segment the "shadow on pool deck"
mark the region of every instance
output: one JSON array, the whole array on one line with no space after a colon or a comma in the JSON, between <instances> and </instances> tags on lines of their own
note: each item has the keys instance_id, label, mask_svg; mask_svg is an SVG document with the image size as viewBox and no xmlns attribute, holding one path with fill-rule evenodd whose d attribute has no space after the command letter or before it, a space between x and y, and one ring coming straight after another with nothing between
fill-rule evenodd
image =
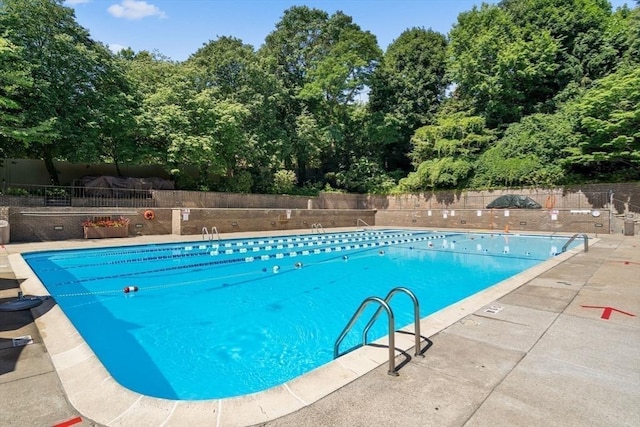
<instances>
[{"instance_id":1,"label":"shadow on pool deck","mask_svg":"<svg viewBox=\"0 0 640 427\"><path fill-rule=\"evenodd\" d=\"M539 426L640 426L640 238L606 234L585 253L580 253L531 280L522 286L431 337L432 344L422 358L413 356L402 368L398 377L388 376L385 364L318 401L294 413L260 425L269 426L412 426L511 426L516 425ZM0 414L0 426L51 426L71 420L86 426L95 424L81 416L69 403L29 311L0 313L0 398L3 408ZM17 295L17 283L3 260L4 250L0 254L0 299ZM13 348L11 338L30 334L34 344ZM201 425L215 425L215 419L202 420Z\"/></svg>"}]
</instances>

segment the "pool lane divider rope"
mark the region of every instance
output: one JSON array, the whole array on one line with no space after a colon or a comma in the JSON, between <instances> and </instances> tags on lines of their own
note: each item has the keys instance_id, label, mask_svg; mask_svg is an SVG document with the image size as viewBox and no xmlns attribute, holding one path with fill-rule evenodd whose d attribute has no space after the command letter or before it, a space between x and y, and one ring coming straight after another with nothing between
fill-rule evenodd
<instances>
[{"instance_id":1,"label":"pool lane divider rope","mask_svg":"<svg viewBox=\"0 0 640 427\"><path fill-rule=\"evenodd\" d=\"M344 237L334 239L321 242L314 241L310 241L305 244L301 243L295 245L291 243L287 244L286 249L283 244L260 246L252 246L251 252L247 248L229 249L221 251L214 247L210 251L208 247L201 246L196 248L202 251L195 251L193 246L187 246L189 253L175 253L157 256L132 259L118 260L64 267L65 271L75 268L91 268L100 266L111 265L125 264L183 258L207 256L230 255L237 253L247 253L263 251L270 251L288 249L297 249L310 248L314 246L327 245L326 246L344 243L370 242L375 239L380 240L378 236L367 238L353 238L349 239ZM445 238L458 234L451 234L449 235L438 235L419 237L413 239L424 240ZM413 236L413 234L408 233L398 234L384 236L385 241L397 237L402 237ZM42 272L58 271L61 268L52 268L50 269L41 269ZM406 239L393 240L392 243L404 242Z\"/></svg>"},{"instance_id":2,"label":"pool lane divider rope","mask_svg":"<svg viewBox=\"0 0 640 427\"><path fill-rule=\"evenodd\" d=\"M137 275L163 272L181 270L200 267L208 267L216 265L233 264L242 262L265 261L273 259L282 259L288 257L295 257L299 255L297 250L288 252L282 252L274 254L267 254L256 257L250 257L236 258L197 263L185 265L174 266L136 272L130 272L107 276L85 278L56 283L54 286L61 286L99 280L129 277ZM319 252L304 250L299 253L304 256L315 254L338 252L355 249L365 248L373 248L411 242L421 241L427 239L426 237L420 237L418 238L397 240L372 242L365 245L358 244L351 246L352 245L329 247L319 250Z\"/></svg>"},{"instance_id":3,"label":"pool lane divider rope","mask_svg":"<svg viewBox=\"0 0 640 427\"><path fill-rule=\"evenodd\" d=\"M361 257L353 257L354 254L365 253L379 247L388 246L392 244L397 247L404 247L411 250L430 251L442 249L447 249L447 252L480 256L487 255L484 251L479 252L463 250L457 250L444 245L440 248L431 246L426 248L406 245L418 241L431 240L431 238L422 238L406 239L399 241L377 242L371 245L359 245L340 247L336 247L327 251L316 249L316 254L333 252L338 253L342 251L360 249L351 253L351 258L347 255L340 255L314 263L304 264L300 262L295 264L293 268L285 270L276 265L273 272L283 274L295 271L303 267L315 266L334 262L338 260L345 261L358 259ZM288 254L282 253L267 255L254 259L242 258L230 260L218 261L205 264L216 264L233 262L238 263L243 261L250 262L257 260L281 259L287 257L295 257L298 253L292 252ZM159 285L145 286L144 290L146 291L197 284L210 281L211 277L192 281ZM61 294L56 296L65 297L102 295L106 296L124 293L122 289L111 290ZM258 275L262 276L267 270L263 269L259 272L253 270L246 273L223 276L216 276L216 280ZM544 260L530 257L515 256L508 254L495 253L491 256L513 259ZM126 274L118 276L127 276L150 273L155 271L146 271ZM436 238L452 237L460 234L440 235ZM177 266L168 270L175 270L192 266ZM310 251L303 251L301 255L311 255ZM384 254L382 249L377 255ZM157 271L164 271L169 269L158 269ZM219 288L231 286L225 284ZM105 278L95 278L94 281ZM455 244L460 242L451 241ZM474 240L470 239L468 243Z\"/></svg>"},{"instance_id":4,"label":"pool lane divider rope","mask_svg":"<svg viewBox=\"0 0 640 427\"><path fill-rule=\"evenodd\" d=\"M205 242L197 242L168 245L147 245L155 247L135 250L130 248L117 250L108 249L102 250L98 253L83 253L83 258L102 258L112 256L118 256L145 253L186 250L214 248L227 248L247 246L252 247L256 245L273 244L279 244L308 241L318 241L330 239L339 239L358 236L366 236L377 237L383 235L388 235L391 233L379 231L380 232L351 233L321 234L283 238L256 239L246 241L228 242L220 241L217 243ZM52 259L58 260L62 260L76 257L78 255L65 255L61 254ZM433 233L431 232L418 232L417 234ZM417 233L404 233L408 235L412 235ZM397 231L392 234L397 236Z\"/></svg>"},{"instance_id":5,"label":"pool lane divider rope","mask_svg":"<svg viewBox=\"0 0 640 427\"><path fill-rule=\"evenodd\" d=\"M284 274L292 272L299 269L322 265L338 261L344 262L350 260L355 260L363 257L353 257L354 254L361 254L370 251L375 248L371 247L365 248L355 252L351 252L352 257L350 258L346 255L340 255L317 262L304 264L302 263L296 263L293 268L285 269L278 267L278 271L273 271L273 273ZM119 288L110 290L69 293L56 295L56 298L63 297L100 296L112 296L118 294L131 294L130 292L126 292ZM168 284L144 286L142 290L146 291L191 285L208 282L212 280L211 276L203 279ZM216 276L215 280L238 278L246 276L252 276L259 275L262 279L269 270L263 269L260 271L253 270L249 272L240 274L237 273L225 276ZM375 255L379 256L380 252L385 253L382 250ZM219 288L225 288L229 285L224 285ZM140 287L133 285L137 288Z\"/></svg>"}]
</instances>

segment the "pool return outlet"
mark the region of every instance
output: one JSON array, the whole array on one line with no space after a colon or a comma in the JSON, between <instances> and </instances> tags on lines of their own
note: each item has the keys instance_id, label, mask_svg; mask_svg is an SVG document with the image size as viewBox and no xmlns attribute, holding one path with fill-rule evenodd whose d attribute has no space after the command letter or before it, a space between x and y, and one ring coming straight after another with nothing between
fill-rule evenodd
<instances>
[{"instance_id":1,"label":"pool return outlet","mask_svg":"<svg viewBox=\"0 0 640 427\"><path fill-rule=\"evenodd\" d=\"M424 357L421 350L421 345L419 303L414 293L408 289L403 287L396 287L391 290L384 299L374 296L365 298L348 323L334 344L334 359L345 353L340 353L338 348L366 307L371 303L377 303L379 306L363 330L361 347L367 345L367 336L369 331L383 310L385 310L388 318L389 354L389 362L388 374L394 376L399 376L395 364L395 323L393 311L389 304L390 300L398 293L403 293L407 295L412 299L414 311L415 356L419 356ZM353 348L347 351L353 350Z\"/></svg>"}]
</instances>

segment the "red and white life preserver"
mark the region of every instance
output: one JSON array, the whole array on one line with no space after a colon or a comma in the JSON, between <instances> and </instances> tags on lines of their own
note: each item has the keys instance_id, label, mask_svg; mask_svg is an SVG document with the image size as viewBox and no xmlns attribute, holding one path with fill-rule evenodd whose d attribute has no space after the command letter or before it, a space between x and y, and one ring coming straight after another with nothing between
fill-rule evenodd
<instances>
[{"instance_id":1,"label":"red and white life preserver","mask_svg":"<svg viewBox=\"0 0 640 427\"><path fill-rule=\"evenodd\" d=\"M153 210L146 210L143 215L146 220L152 220L155 218L155 214Z\"/></svg>"}]
</instances>

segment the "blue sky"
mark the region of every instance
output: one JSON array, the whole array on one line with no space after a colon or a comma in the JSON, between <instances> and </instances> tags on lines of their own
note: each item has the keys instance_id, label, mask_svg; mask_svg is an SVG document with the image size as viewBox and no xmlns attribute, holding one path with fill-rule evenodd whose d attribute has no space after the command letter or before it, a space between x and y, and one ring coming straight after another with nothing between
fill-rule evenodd
<instances>
[{"instance_id":1,"label":"blue sky","mask_svg":"<svg viewBox=\"0 0 640 427\"><path fill-rule=\"evenodd\" d=\"M114 51L126 46L136 51L144 50L158 51L174 60L182 61L195 52L204 44L221 36L234 36L257 49L280 20L285 10L293 6L302 5L324 10L331 15L339 9L351 17L364 30L369 31L376 36L380 47L384 49L407 28L416 27L428 28L446 34L457 19L459 13L470 9L482 1L468 0L294 0L66 0L64 4L75 9L77 22L89 31L93 39L108 44ZM615 8L624 4L635 7L631 0L610 0Z\"/></svg>"}]
</instances>

